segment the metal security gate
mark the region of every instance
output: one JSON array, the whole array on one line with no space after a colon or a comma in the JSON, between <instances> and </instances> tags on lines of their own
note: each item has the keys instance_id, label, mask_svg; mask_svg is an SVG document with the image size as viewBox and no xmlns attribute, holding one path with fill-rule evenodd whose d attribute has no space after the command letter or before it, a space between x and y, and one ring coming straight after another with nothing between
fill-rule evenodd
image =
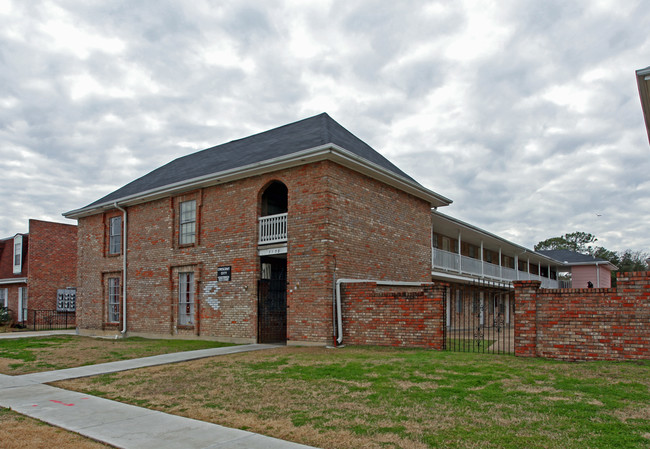
<instances>
[{"instance_id":1,"label":"metal security gate","mask_svg":"<svg viewBox=\"0 0 650 449\"><path fill-rule=\"evenodd\" d=\"M286 299L286 280L281 279L279 280L258 280L258 343L282 343L286 342L286 320L287 316Z\"/></svg>"},{"instance_id":2,"label":"metal security gate","mask_svg":"<svg viewBox=\"0 0 650 449\"><path fill-rule=\"evenodd\" d=\"M514 294L507 284L485 281L477 281L471 284L463 285L456 284L448 289L445 301L445 349L449 351L464 352L475 352L501 354L514 353Z\"/></svg>"}]
</instances>

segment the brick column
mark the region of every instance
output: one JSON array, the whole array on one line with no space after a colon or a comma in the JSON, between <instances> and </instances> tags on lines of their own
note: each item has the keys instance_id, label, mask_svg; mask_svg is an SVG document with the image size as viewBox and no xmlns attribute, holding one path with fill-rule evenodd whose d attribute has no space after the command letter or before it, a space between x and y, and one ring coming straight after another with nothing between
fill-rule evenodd
<instances>
[{"instance_id":1,"label":"brick column","mask_svg":"<svg viewBox=\"0 0 650 449\"><path fill-rule=\"evenodd\" d=\"M437 283L432 285L426 285L424 288L425 296L433 301L432 309L433 315L433 322L437 324L432 332L431 344L429 346L431 349L444 350L445 314L444 312L446 288L450 285L446 283Z\"/></svg>"},{"instance_id":2,"label":"brick column","mask_svg":"<svg viewBox=\"0 0 650 449\"><path fill-rule=\"evenodd\" d=\"M515 330L514 343L516 356L525 357L537 357L537 293L541 285L541 281L513 281L515 292Z\"/></svg>"}]
</instances>

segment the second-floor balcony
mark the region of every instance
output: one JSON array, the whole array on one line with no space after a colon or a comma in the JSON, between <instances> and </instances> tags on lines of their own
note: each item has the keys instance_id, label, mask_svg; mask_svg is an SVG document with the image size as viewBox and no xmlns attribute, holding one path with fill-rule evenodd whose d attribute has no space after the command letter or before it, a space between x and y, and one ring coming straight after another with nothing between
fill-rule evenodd
<instances>
[{"instance_id":1,"label":"second-floor balcony","mask_svg":"<svg viewBox=\"0 0 650 449\"><path fill-rule=\"evenodd\" d=\"M558 281L544 276L540 276L529 272L517 270L466 256L451 252L433 248L433 267L434 271L444 271L456 274L508 282L516 280L535 280L542 281L542 288L558 288Z\"/></svg>"},{"instance_id":2,"label":"second-floor balcony","mask_svg":"<svg viewBox=\"0 0 650 449\"><path fill-rule=\"evenodd\" d=\"M258 244L263 245L277 243L282 243L287 241L287 213L282 213L280 214L259 217L259 239Z\"/></svg>"}]
</instances>

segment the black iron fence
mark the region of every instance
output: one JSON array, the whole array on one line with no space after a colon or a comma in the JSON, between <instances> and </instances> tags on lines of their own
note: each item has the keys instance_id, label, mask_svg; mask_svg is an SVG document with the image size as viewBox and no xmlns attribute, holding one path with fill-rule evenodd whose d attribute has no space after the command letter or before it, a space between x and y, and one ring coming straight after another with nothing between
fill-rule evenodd
<instances>
[{"instance_id":1,"label":"black iron fence","mask_svg":"<svg viewBox=\"0 0 650 449\"><path fill-rule=\"evenodd\" d=\"M33 330L50 330L74 328L75 326L75 312L60 312L56 310L28 310L27 313L26 326Z\"/></svg>"},{"instance_id":2,"label":"black iron fence","mask_svg":"<svg viewBox=\"0 0 650 449\"><path fill-rule=\"evenodd\" d=\"M507 286L495 282L477 281L471 284L454 286L450 291L445 303L445 349L450 351L463 352L473 352L505 354L514 352L514 299L511 291Z\"/></svg>"}]
</instances>

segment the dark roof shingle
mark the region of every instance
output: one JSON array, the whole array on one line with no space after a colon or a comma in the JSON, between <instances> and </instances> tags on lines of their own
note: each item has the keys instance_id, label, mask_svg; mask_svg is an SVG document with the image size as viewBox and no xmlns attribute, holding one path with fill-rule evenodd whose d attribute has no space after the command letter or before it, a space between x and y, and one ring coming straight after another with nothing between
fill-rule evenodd
<instances>
[{"instance_id":1,"label":"dark roof shingle","mask_svg":"<svg viewBox=\"0 0 650 449\"><path fill-rule=\"evenodd\" d=\"M321 114L247 137L203 150L174 160L137 179L87 206L91 207L139 194L154 189L212 174L235 169L293 154L305 150L328 144L334 144L411 182L417 184L413 179L368 145L350 132L325 113Z\"/></svg>"},{"instance_id":2,"label":"dark roof shingle","mask_svg":"<svg viewBox=\"0 0 650 449\"><path fill-rule=\"evenodd\" d=\"M569 264L579 264L601 262L607 262L605 259L597 258L593 256L580 253L571 250L563 249L558 250L540 250L536 251L536 252L549 257L558 261L565 262Z\"/></svg>"}]
</instances>

